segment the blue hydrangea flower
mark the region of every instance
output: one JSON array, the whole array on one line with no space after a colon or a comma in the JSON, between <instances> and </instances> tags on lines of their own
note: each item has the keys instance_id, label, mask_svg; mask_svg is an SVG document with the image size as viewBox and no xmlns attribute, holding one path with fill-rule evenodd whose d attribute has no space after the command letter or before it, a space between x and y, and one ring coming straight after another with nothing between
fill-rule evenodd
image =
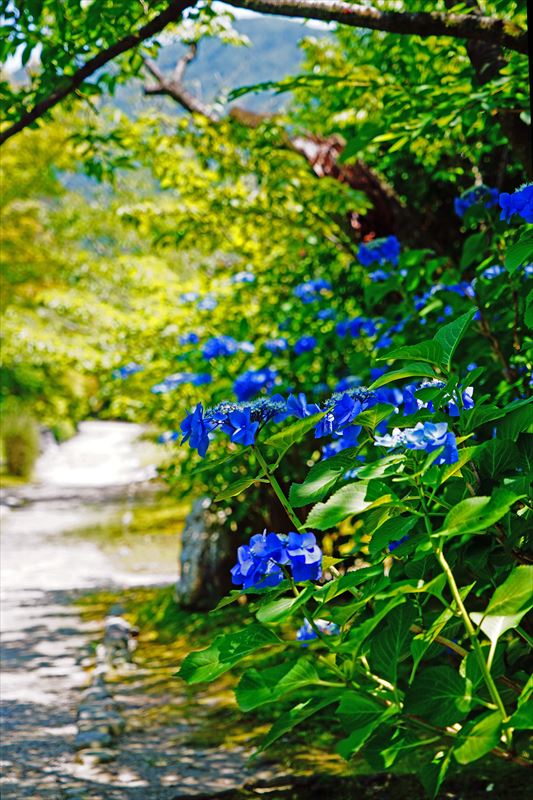
<instances>
[{"instance_id":1,"label":"blue hydrangea flower","mask_svg":"<svg viewBox=\"0 0 533 800\"><path fill-rule=\"evenodd\" d=\"M298 419L302 419L306 417L311 416L320 412L320 407L316 404L313 403L309 404L304 393L300 393L296 396L290 395L287 401L287 408L288 416L293 416Z\"/></svg>"},{"instance_id":2,"label":"blue hydrangea flower","mask_svg":"<svg viewBox=\"0 0 533 800\"><path fill-rule=\"evenodd\" d=\"M306 619L301 627L296 631L296 639L302 642L303 646L307 646L307 642L318 638L318 635L307 619ZM330 636L335 636L340 634L340 627L333 622L322 619L315 619L314 624L323 635Z\"/></svg>"},{"instance_id":3,"label":"blue hydrangea flower","mask_svg":"<svg viewBox=\"0 0 533 800\"><path fill-rule=\"evenodd\" d=\"M206 373L176 373L166 377L162 382L151 387L150 391L154 394L165 394L177 388L178 386L189 383L195 386L199 386L209 384L212 380L211 374Z\"/></svg>"},{"instance_id":4,"label":"blue hydrangea flower","mask_svg":"<svg viewBox=\"0 0 533 800\"><path fill-rule=\"evenodd\" d=\"M261 370L248 370L236 379L233 386L234 391L239 401L244 401L250 399L262 390L269 390L274 386L277 376L277 371L270 368L265 368Z\"/></svg>"},{"instance_id":5,"label":"blue hydrangea flower","mask_svg":"<svg viewBox=\"0 0 533 800\"><path fill-rule=\"evenodd\" d=\"M287 349L288 343L286 339L282 337L281 337L265 341L264 346L267 350L273 353L281 352Z\"/></svg>"},{"instance_id":6,"label":"blue hydrangea flower","mask_svg":"<svg viewBox=\"0 0 533 800\"><path fill-rule=\"evenodd\" d=\"M361 432L362 427L358 425L349 425L339 434L338 434L336 439L323 447L322 454L323 461L348 448L359 446L358 438Z\"/></svg>"},{"instance_id":7,"label":"blue hydrangea flower","mask_svg":"<svg viewBox=\"0 0 533 800\"><path fill-rule=\"evenodd\" d=\"M165 444L170 442L175 441L179 438L180 434L176 431L167 431L159 435L158 439L158 443Z\"/></svg>"},{"instance_id":8,"label":"blue hydrangea flower","mask_svg":"<svg viewBox=\"0 0 533 800\"><path fill-rule=\"evenodd\" d=\"M129 363L112 371L113 378L118 379L124 379L144 370L143 366L135 362L129 362Z\"/></svg>"},{"instance_id":9,"label":"blue hydrangea flower","mask_svg":"<svg viewBox=\"0 0 533 800\"><path fill-rule=\"evenodd\" d=\"M222 431L230 436L231 441L242 444L246 446L253 445L255 441L255 436L259 427L259 422L252 421L250 409L248 408L241 410L237 410L230 412L221 427Z\"/></svg>"},{"instance_id":10,"label":"blue hydrangea flower","mask_svg":"<svg viewBox=\"0 0 533 800\"><path fill-rule=\"evenodd\" d=\"M185 303L191 303L197 301L200 296L198 292L191 291L183 294L180 296L180 300Z\"/></svg>"},{"instance_id":11,"label":"blue hydrangea flower","mask_svg":"<svg viewBox=\"0 0 533 800\"><path fill-rule=\"evenodd\" d=\"M368 276L372 282L383 282L389 279L389 273L383 270L379 269L372 272L368 273Z\"/></svg>"},{"instance_id":12,"label":"blue hydrangea flower","mask_svg":"<svg viewBox=\"0 0 533 800\"><path fill-rule=\"evenodd\" d=\"M317 312L317 318L324 321L334 319L336 316L336 311L330 307L326 309L322 309Z\"/></svg>"},{"instance_id":13,"label":"blue hydrangea flower","mask_svg":"<svg viewBox=\"0 0 533 800\"><path fill-rule=\"evenodd\" d=\"M182 444L188 441L191 448L196 449L201 457L205 457L209 444L209 431L204 416L202 403L198 403L194 411L186 416L180 425L180 429L183 435Z\"/></svg>"},{"instance_id":14,"label":"blue hydrangea flower","mask_svg":"<svg viewBox=\"0 0 533 800\"><path fill-rule=\"evenodd\" d=\"M256 280L254 273L250 271L241 271L233 275L230 279L230 283L234 284L245 283L252 283Z\"/></svg>"},{"instance_id":15,"label":"blue hydrangea flower","mask_svg":"<svg viewBox=\"0 0 533 800\"><path fill-rule=\"evenodd\" d=\"M494 265L487 268L481 273L482 277L488 280L492 280L498 277L506 272L505 268L500 265Z\"/></svg>"},{"instance_id":16,"label":"blue hydrangea flower","mask_svg":"<svg viewBox=\"0 0 533 800\"><path fill-rule=\"evenodd\" d=\"M197 334L193 332L180 336L179 341L180 344L199 344L199 338Z\"/></svg>"},{"instance_id":17,"label":"blue hydrangea flower","mask_svg":"<svg viewBox=\"0 0 533 800\"><path fill-rule=\"evenodd\" d=\"M500 220L509 221L515 214L521 216L524 221L530 224L533 223L533 184L528 184L516 190L513 194L505 193L501 194L499 200L501 211Z\"/></svg>"},{"instance_id":18,"label":"blue hydrangea flower","mask_svg":"<svg viewBox=\"0 0 533 800\"><path fill-rule=\"evenodd\" d=\"M310 303L319 295L332 289L331 283L329 281L322 279L314 279L298 285L294 288L293 293L295 296L302 300L303 303Z\"/></svg>"},{"instance_id":19,"label":"blue hydrangea flower","mask_svg":"<svg viewBox=\"0 0 533 800\"><path fill-rule=\"evenodd\" d=\"M315 536L311 533L300 534L292 532L287 535L280 535L266 532L252 536L249 545L244 545L238 549L238 561L231 571L233 583L248 588L259 588L278 585L283 578L282 566L291 571L295 581L316 580L321 577L322 552L317 545Z\"/></svg>"},{"instance_id":20,"label":"blue hydrangea flower","mask_svg":"<svg viewBox=\"0 0 533 800\"><path fill-rule=\"evenodd\" d=\"M420 422L414 428L401 430L396 427L392 433L375 437L375 445L395 449L401 446L411 450L423 450L430 453L442 447L443 451L434 462L437 465L457 463L458 453L455 435L448 431L447 423L440 423Z\"/></svg>"},{"instance_id":21,"label":"blue hydrangea flower","mask_svg":"<svg viewBox=\"0 0 533 800\"><path fill-rule=\"evenodd\" d=\"M390 236L386 238L376 239L360 245L358 253L358 259L363 266L369 266L376 263L382 266L388 263L397 266L399 261L400 249L400 241L394 236Z\"/></svg>"},{"instance_id":22,"label":"blue hydrangea flower","mask_svg":"<svg viewBox=\"0 0 533 800\"><path fill-rule=\"evenodd\" d=\"M198 310L213 311L217 306L218 302L214 296L208 295L200 300L197 304Z\"/></svg>"},{"instance_id":23,"label":"blue hydrangea flower","mask_svg":"<svg viewBox=\"0 0 533 800\"><path fill-rule=\"evenodd\" d=\"M254 345L249 342L237 342L233 337L222 335L213 337L206 341L202 349L202 355L204 359L209 360L214 358L231 356L240 351L251 353L255 350Z\"/></svg>"},{"instance_id":24,"label":"blue hydrangea flower","mask_svg":"<svg viewBox=\"0 0 533 800\"><path fill-rule=\"evenodd\" d=\"M358 387L362 384L362 380L359 376L349 375L345 377L340 379L335 386L335 392L343 392L349 389Z\"/></svg>"},{"instance_id":25,"label":"blue hydrangea flower","mask_svg":"<svg viewBox=\"0 0 533 800\"><path fill-rule=\"evenodd\" d=\"M297 340L294 346L294 352L298 355L311 351L315 349L317 345L317 339L313 336L304 336Z\"/></svg>"},{"instance_id":26,"label":"blue hydrangea flower","mask_svg":"<svg viewBox=\"0 0 533 800\"><path fill-rule=\"evenodd\" d=\"M473 206L479 204L483 204L487 209L498 205L499 194L498 189L489 187L482 184L466 191L454 200L454 208L456 213L459 217L463 218L466 212Z\"/></svg>"},{"instance_id":27,"label":"blue hydrangea flower","mask_svg":"<svg viewBox=\"0 0 533 800\"><path fill-rule=\"evenodd\" d=\"M314 534L310 532L302 533L290 532L288 535L287 552L292 570L293 577L296 582L308 580L318 580L322 574L322 553L316 542L316 538Z\"/></svg>"}]
</instances>

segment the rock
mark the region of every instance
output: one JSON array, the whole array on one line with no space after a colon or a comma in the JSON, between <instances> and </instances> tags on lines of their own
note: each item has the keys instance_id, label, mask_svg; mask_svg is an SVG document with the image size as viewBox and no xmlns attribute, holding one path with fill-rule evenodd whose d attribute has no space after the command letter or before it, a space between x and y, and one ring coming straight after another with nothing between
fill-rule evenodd
<instances>
[{"instance_id":1,"label":"rock","mask_svg":"<svg viewBox=\"0 0 533 800\"><path fill-rule=\"evenodd\" d=\"M75 738L74 745L75 749L79 750L87 748L98 747L106 747L112 744L112 736L106 731L91 729L89 730L79 731Z\"/></svg>"},{"instance_id":2,"label":"rock","mask_svg":"<svg viewBox=\"0 0 533 800\"><path fill-rule=\"evenodd\" d=\"M178 579L176 589L176 598L179 605L187 610L207 610L213 608L216 604L227 592L231 585L230 571L234 558L234 545L225 524L226 518L223 512L214 512L210 499L204 498L195 502L191 511L186 520L181 539L182 547L178 568Z\"/></svg>"}]
</instances>

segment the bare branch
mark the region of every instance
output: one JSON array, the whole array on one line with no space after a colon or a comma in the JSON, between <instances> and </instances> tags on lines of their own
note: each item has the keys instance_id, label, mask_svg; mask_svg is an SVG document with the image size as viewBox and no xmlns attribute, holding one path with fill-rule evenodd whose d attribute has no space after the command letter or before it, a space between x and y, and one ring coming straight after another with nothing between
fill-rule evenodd
<instances>
[{"instance_id":1,"label":"bare branch","mask_svg":"<svg viewBox=\"0 0 533 800\"><path fill-rule=\"evenodd\" d=\"M230 5L261 13L338 22L344 25L408 35L431 36L448 36L497 44L524 54L528 52L527 31L511 23L499 18L465 14L434 12L382 11L372 7L349 3L342 0L226 0Z\"/></svg>"},{"instance_id":2,"label":"bare branch","mask_svg":"<svg viewBox=\"0 0 533 800\"><path fill-rule=\"evenodd\" d=\"M194 43L187 53L178 60L172 78L168 78L164 75L155 62L150 59L144 59L144 64L146 68L155 79L157 83L145 85L144 90L145 95L165 95L170 97L180 105L188 112L202 115L212 122L218 121L218 117L211 107L202 101L186 89L182 82L186 67L196 57L197 47Z\"/></svg>"},{"instance_id":3,"label":"bare branch","mask_svg":"<svg viewBox=\"0 0 533 800\"><path fill-rule=\"evenodd\" d=\"M100 52L72 75L60 82L59 86L50 94L37 103L31 110L21 114L20 118L13 124L0 132L0 144L31 125L85 82L94 73L119 55L134 48L144 41L159 33L171 23L180 19L184 10L194 4L194 0L174 0L167 8L135 33L129 34Z\"/></svg>"}]
</instances>

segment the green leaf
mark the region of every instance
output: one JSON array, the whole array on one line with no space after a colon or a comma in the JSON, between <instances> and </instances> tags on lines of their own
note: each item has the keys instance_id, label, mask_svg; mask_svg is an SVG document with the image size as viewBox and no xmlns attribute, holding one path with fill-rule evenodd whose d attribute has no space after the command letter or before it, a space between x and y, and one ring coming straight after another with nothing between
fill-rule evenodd
<instances>
[{"instance_id":1,"label":"green leaf","mask_svg":"<svg viewBox=\"0 0 533 800\"><path fill-rule=\"evenodd\" d=\"M288 618L311 597L314 591L314 586L309 585L296 597L292 596L284 597L268 602L260 607L256 615L257 619L262 623L267 623L278 622Z\"/></svg>"},{"instance_id":2,"label":"green leaf","mask_svg":"<svg viewBox=\"0 0 533 800\"><path fill-rule=\"evenodd\" d=\"M314 697L304 702L297 705L289 711L285 713L277 720L261 742L258 753L263 751L269 747L282 736L307 719L338 700L346 689L337 689L330 692L323 693L318 697Z\"/></svg>"},{"instance_id":3,"label":"green leaf","mask_svg":"<svg viewBox=\"0 0 533 800\"><path fill-rule=\"evenodd\" d=\"M421 782L428 795L432 800L436 797L449 769L452 752L450 748L446 753L441 751L435 755L432 761L428 764L423 765L419 773Z\"/></svg>"},{"instance_id":4,"label":"green leaf","mask_svg":"<svg viewBox=\"0 0 533 800\"><path fill-rule=\"evenodd\" d=\"M390 372L388 372L381 376L369 386L369 390L374 390L382 386L397 380L405 380L406 378L417 377L436 378L435 371L430 367L423 363L418 363L406 364L403 368ZM399 348L402 350L405 348Z\"/></svg>"},{"instance_id":5,"label":"green leaf","mask_svg":"<svg viewBox=\"0 0 533 800\"><path fill-rule=\"evenodd\" d=\"M377 359L378 361L387 360L409 360L427 362L438 365L443 361L444 356L441 344L433 340L428 340L416 345L407 345L399 348ZM409 377L414 374L412 372L408 375L402 377ZM433 370L430 377L434 377Z\"/></svg>"},{"instance_id":6,"label":"green leaf","mask_svg":"<svg viewBox=\"0 0 533 800\"><path fill-rule=\"evenodd\" d=\"M460 264L461 268L463 269L471 265L475 260L480 261L482 260L487 240L487 234L483 231L481 232L472 234L464 242Z\"/></svg>"},{"instance_id":7,"label":"green leaf","mask_svg":"<svg viewBox=\"0 0 533 800\"><path fill-rule=\"evenodd\" d=\"M347 759L354 753L358 751L383 720L395 712L390 709L385 709L372 696L358 692L345 692L337 710L337 714L345 730L350 733L347 739L340 741L337 746L337 751L343 758Z\"/></svg>"},{"instance_id":8,"label":"green leaf","mask_svg":"<svg viewBox=\"0 0 533 800\"><path fill-rule=\"evenodd\" d=\"M261 669L260 671L254 668L246 671L243 675L235 691L237 703L242 710L249 711L278 699L289 692L318 683L319 677L315 668L309 660L302 658L295 662Z\"/></svg>"},{"instance_id":9,"label":"green leaf","mask_svg":"<svg viewBox=\"0 0 533 800\"><path fill-rule=\"evenodd\" d=\"M502 488L495 491L492 496L482 496L465 499L452 508L444 520L444 528L433 535L448 537L482 532L500 520L509 510L515 502L523 496Z\"/></svg>"},{"instance_id":10,"label":"green leaf","mask_svg":"<svg viewBox=\"0 0 533 800\"><path fill-rule=\"evenodd\" d=\"M272 447L280 453L285 453L296 443L301 441L304 437L320 420L325 414L319 413L297 421L265 440L264 444Z\"/></svg>"},{"instance_id":11,"label":"green leaf","mask_svg":"<svg viewBox=\"0 0 533 800\"><path fill-rule=\"evenodd\" d=\"M476 313L477 309L472 309L452 322L440 328L434 337L434 341L441 346L443 355L440 364L449 371L452 359L457 348L467 331Z\"/></svg>"},{"instance_id":12,"label":"green leaf","mask_svg":"<svg viewBox=\"0 0 533 800\"><path fill-rule=\"evenodd\" d=\"M387 520L373 533L372 538L369 544L369 553L372 555L387 547L391 541L398 541L410 532L417 522L417 517L404 517L396 516Z\"/></svg>"},{"instance_id":13,"label":"green leaf","mask_svg":"<svg viewBox=\"0 0 533 800\"><path fill-rule=\"evenodd\" d=\"M328 459L319 462L313 466L302 484L292 484L290 488L289 497L292 506L298 508L310 503L314 503L322 499L346 471L354 466L355 458L359 448L353 447L345 450Z\"/></svg>"},{"instance_id":14,"label":"green leaf","mask_svg":"<svg viewBox=\"0 0 533 800\"><path fill-rule=\"evenodd\" d=\"M246 490L258 480L258 476L242 478L230 484L227 488L216 495L214 499L215 501L219 501L231 498L240 494Z\"/></svg>"},{"instance_id":15,"label":"green leaf","mask_svg":"<svg viewBox=\"0 0 533 800\"><path fill-rule=\"evenodd\" d=\"M461 764L468 764L484 756L500 743L502 720L500 712L495 711L470 722L464 726L458 738L459 744L454 747L453 753L456 760Z\"/></svg>"},{"instance_id":16,"label":"green leaf","mask_svg":"<svg viewBox=\"0 0 533 800\"><path fill-rule=\"evenodd\" d=\"M370 643L370 664L373 671L395 684L397 680L398 666L406 644L410 636L410 628L416 617L416 611L411 604L406 603L392 610L386 619L386 624L372 639Z\"/></svg>"},{"instance_id":17,"label":"green leaf","mask_svg":"<svg viewBox=\"0 0 533 800\"><path fill-rule=\"evenodd\" d=\"M213 680L227 671L244 658L262 647L272 644L277 644L282 640L270 629L258 624L251 624L236 633L224 634L217 636L209 647L203 650L189 653L184 660L177 675L190 684Z\"/></svg>"},{"instance_id":18,"label":"green leaf","mask_svg":"<svg viewBox=\"0 0 533 800\"><path fill-rule=\"evenodd\" d=\"M356 482L342 487L330 497L326 503L319 503L312 508L305 523L306 528L321 530L328 530L352 515L361 513L373 506L382 505L392 502L393 498L391 494L384 494L378 499L366 500L369 484L365 482Z\"/></svg>"},{"instance_id":19,"label":"green leaf","mask_svg":"<svg viewBox=\"0 0 533 800\"><path fill-rule=\"evenodd\" d=\"M478 448L475 459L482 474L490 477L497 478L506 471L515 469L520 459L520 454L517 447L512 441L503 439L492 439Z\"/></svg>"},{"instance_id":20,"label":"green leaf","mask_svg":"<svg viewBox=\"0 0 533 800\"><path fill-rule=\"evenodd\" d=\"M354 418L352 424L358 424L373 431L379 423L391 415L394 411L394 406L387 404L379 404L361 413Z\"/></svg>"},{"instance_id":21,"label":"green leaf","mask_svg":"<svg viewBox=\"0 0 533 800\"><path fill-rule=\"evenodd\" d=\"M449 479L459 474L461 469L470 461L473 459L476 454L483 446L483 444L459 449L458 454L458 460L453 464L447 465L442 469L439 470L439 475L438 486L442 486Z\"/></svg>"},{"instance_id":22,"label":"green leaf","mask_svg":"<svg viewBox=\"0 0 533 800\"><path fill-rule=\"evenodd\" d=\"M450 667L446 666L439 666L429 668L418 674L412 684L405 698L404 711L408 714L413 714L429 721L436 726L446 726L454 724L463 720L469 711L471 704L470 690L466 680Z\"/></svg>"},{"instance_id":23,"label":"green leaf","mask_svg":"<svg viewBox=\"0 0 533 800\"><path fill-rule=\"evenodd\" d=\"M472 619L492 642L497 641L500 636L508 630L517 626L522 618L533 606L533 566L527 565L522 565L515 568L504 582L495 591L484 613L475 612L470 614Z\"/></svg>"},{"instance_id":24,"label":"green leaf","mask_svg":"<svg viewBox=\"0 0 533 800\"><path fill-rule=\"evenodd\" d=\"M512 404L507 406L505 415L502 421L497 424L497 433L499 438L503 439L507 439L515 442L522 431L523 432L533 433L533 398L529 398L526 405L522 404L514 410Z\"/></svg>"},{"instance_id":25,"label":"green leaf","mask_svg":"<svg viewBox=\"0 0 533 800\"><path fill-rule=\"evenodd\" d=\"M509 247L505 256L504 264L508 272L512 275L521 265L533 262L533 231L529 229L525 231L517 242Z\"/></svg>"},{"instance_id":26,"label":"green leaf","mask_svg":"<svg viewBox=\"0 0 533 800\"><path fill-rule=\"evenodd\" d=\"M533 704L530 702L522 704L514 713L510 718L508 722L509 726L510 727L517 730L533 730Z\"/></svg>"}]
</instances>

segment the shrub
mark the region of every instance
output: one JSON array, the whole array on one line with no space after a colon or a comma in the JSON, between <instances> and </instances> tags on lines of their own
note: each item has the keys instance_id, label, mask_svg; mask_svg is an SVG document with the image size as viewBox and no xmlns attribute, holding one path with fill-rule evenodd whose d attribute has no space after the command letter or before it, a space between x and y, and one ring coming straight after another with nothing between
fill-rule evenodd
<instances>
[{"instance_id":1,"label":"shrub","mask_svg":"<svg viewBox=\"0 0 533 800\"><path fill-rule=\"evenodd\" d=\"M38 428L33 418L24 414L12 414L3 418L1 425L5 462L8 473L15 476L26 478L30 478L32 473L35 462L39 454L39 435Z\"/></svg>"}]
</instances>

